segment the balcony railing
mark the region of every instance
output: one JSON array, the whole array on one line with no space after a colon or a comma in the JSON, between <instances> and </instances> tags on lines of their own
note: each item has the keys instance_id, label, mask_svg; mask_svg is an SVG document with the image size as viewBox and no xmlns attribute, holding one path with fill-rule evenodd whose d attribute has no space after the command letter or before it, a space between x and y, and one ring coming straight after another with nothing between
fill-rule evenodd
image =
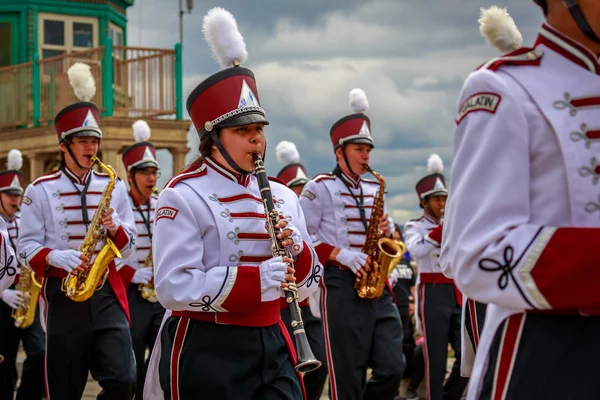
<instances>
[{"instance_id":1,"label":"balcony railing","mask_svg":"<svg viewBox=\"0 0 600 400\"><path fill-rule=\"evenodd\" d=\"M51 123L57 112L68 105L78 101L70 87L67 71L72 64L79 61L89 64L96 83L96 94L92 100L101 110L103 116L113 116L139 118L150 118L172 115L177 119L182 119L182 102L181 45L176 45L174 50L112 46L109 39L107 45L81 52L75 52L38 60L36 55L32 62L0 68L0 129L37 126Z\"/></svg>"}]
</instances>

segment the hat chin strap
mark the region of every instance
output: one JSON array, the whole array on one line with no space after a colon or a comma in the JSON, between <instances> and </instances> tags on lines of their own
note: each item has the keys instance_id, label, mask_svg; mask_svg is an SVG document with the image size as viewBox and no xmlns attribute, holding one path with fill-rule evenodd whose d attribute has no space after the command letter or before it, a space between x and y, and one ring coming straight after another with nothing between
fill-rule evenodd
<instances>
[{"instance_id":1,"label":"hat chin strap","mask_svg":"<svg viewBox=\"0 0 600 400\"><path fill-rule=\"evenodd\" d=\"M347 156L345 150L345 144L343 144L341 145L342 149L343 159L344 159L346 166L349 171L351 175L356 175L361 176L353 171L351 166L347 158Z\"/></svg>"},{"instance_id":2,"label":"hat chin strap","mask_svg":"<svg viewBox=\"0 0 600 400\"><path fill-rule=\"evenodd\" d=\"M572 17L582 32L591 40L597 43L600 43L600 38L596 34L593 29L589 24L586 19L579 5L577 0L563 0L564 4L568 9Z\"/></svg>"},{"instance_id":3,"label":"hat chin strap","mask_svg":"<svg viewBox=\"0 0 600 400\"><path fill-rule=\"evenodd\" d=\"M217 133L215 129L213 129L209 132L217 148L228 164L237 172L243 175L251 174L253 171L247 171L238 166L229 155L221 143Z\"/></svg>"},{"instance_id":4,"label":"hat chin strap","mask_svg":"<svg viewBox=\"0 0 600 400\"><path fill-rule=\"evenodd\" d=\"M67 151L78 168L83 169L87 169L80 165L80 164L75 156L72 151L69 144L68 140L65 139L65 146L67 150Z\"/></svg>"}]
</instances>

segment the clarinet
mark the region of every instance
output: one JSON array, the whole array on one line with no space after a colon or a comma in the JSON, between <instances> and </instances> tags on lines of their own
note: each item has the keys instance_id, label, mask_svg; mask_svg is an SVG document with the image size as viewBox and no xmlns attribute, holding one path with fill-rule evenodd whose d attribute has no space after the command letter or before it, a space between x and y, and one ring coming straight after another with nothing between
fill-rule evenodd
<instances>
[{"instance_id":1,"label":"clarinet","mask_svg":"<svg viewBox=\"0 0 600 400\"><path fill-rule=\"evenodd\" d=\"M291 317L291 324L296 344L297 356L297 364L294 366L296 371L304 373L314 370L320 367L322 363L315 359L307 339L298 299L297 290L297 285L293 282L288 282L288 288L283 288ZM267 227L271 238L272 248L272 253L274 257L279 256L293 258L288 250L284 247L276 236L278 232L275 227L279 220L279 214L274 208L274 204L271 189L262 158L259 154L254 154L254 168L261 194L267 220Z\"/></svg>"}]
</instances>

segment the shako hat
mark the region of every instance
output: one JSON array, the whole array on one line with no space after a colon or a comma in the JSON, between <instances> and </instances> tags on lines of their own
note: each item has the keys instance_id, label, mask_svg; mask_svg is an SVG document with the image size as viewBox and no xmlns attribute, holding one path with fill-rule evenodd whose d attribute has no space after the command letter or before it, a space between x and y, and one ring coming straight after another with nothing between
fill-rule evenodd
<instances>
[{"instance_id":1,"label":"shako hat","mask_svg":"<svg viewBox=\"0 0 600 400\"><path fill-rule=\"evenodd\" d=\"M300 156L296 146L294 143L287 141L280 141L276 147L276 157L278 161L283 167L278 173L277 178L281 180L289 187L304 185L309 181L304 167L300 162Z\"/></svg>"},{"instance_id":2,"label":"shako hat","mask_svg":"<svg viewBox=\"0 0 600 400\"><path fill-rule=\"evenodd\" d=\"M145 120L137 120L132 125L133 133L136 143L130 146L123 152L122 157L123 163L127 171L131 171L133 169L139 169L153 167L158 169L159 165L156 158L156 147L149 141L151 134L151 130L148 124Z\"/></svg>"}]
</instances>

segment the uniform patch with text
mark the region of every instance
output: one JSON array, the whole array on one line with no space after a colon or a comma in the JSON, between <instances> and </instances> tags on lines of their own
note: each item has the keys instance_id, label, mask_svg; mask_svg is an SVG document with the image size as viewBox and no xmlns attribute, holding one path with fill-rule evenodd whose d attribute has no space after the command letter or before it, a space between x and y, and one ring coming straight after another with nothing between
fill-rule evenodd
<instances>
[{"instance_id":1,"label":"uniform patch with text","mask_svg":"<svg viewBox=\"0 0 600 400\"><path fill-rule=\"evenodd\" d=\"M22 200L22 204L24 204L28 206L32 203L32 201L29 197L25 196L23 196Z\"/></svg>"},{"instance_id":2,"label":"uniform patch with text","mask_svg":"<svg viewBox=\"0 0 600 400\"><path fill-rule=\"evenodd\" d=\"M491 113L495 113L501 100L501 96L495 93L484 92L471 95L461 106L455 121L458 125L470 112L483 111Z\"/></svg>"},{"instance_id":3,"label":"uniform patch with text","mask_svg":"<svg viewBox=\"0 0 600 400\"><path fill-rule=\"evenodd\" d=\"M315 194L307 190L303 190L305 191L302 191L301 196L307 197L308 199L312 201L313 200L316 198Z\"/></svg>"},{"instance_id":4,"label":"uniform patch with text","mask_svg":"<svg viewBox=\"0 0 600 400\"><path fill-rule=\"evenodd\" d=\"M156 215L156 221L157 221L163 218L174 220L177 214L178 214L178 210L174 208L170 207L162 207L157 210Z\"/></svg>"}]
</instances>

